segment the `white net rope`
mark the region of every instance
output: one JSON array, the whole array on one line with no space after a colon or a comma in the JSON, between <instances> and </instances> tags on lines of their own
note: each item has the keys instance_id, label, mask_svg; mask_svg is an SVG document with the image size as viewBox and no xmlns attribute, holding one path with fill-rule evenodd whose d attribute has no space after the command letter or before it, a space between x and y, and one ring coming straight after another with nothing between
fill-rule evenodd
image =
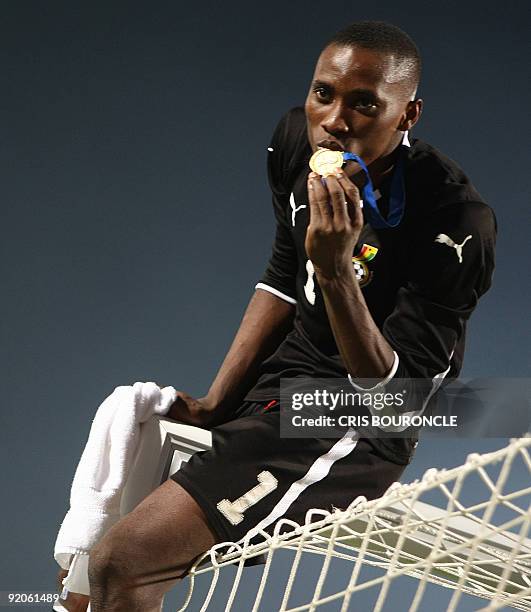
<instances>
[{"instance_id":1,"label":"white net rope","mask_svg":"<svg viewBox=\"0 0 531 612\"><path fill-rule=\"evenodd\" d=\"M285 578L276 608L281 612L296 612L306 610L352 610L362 591L374 590L372 609L379 612L387 605L397 611L391 590L397 579L407 576L415 579L408 606L401 599L400 609L414 611L426 609L429 599L426 595L431 583L447 588L448 600L446 610L453 612L465 595L474 596L484 612L498 610L505 606L521 610L531 610L531 541L528 536L531 518L531 485L530 436L513 440L502 450L482 455L470 455L464 465L448 470L429 469L421 479L409 484L394 484L383 497L370 501L358 496L346 510L310 510L303 526L283 519L277 522L273 535L261 532L260 541L218 544L199 560L189 572L189 593L180 611L233 610L273 610L268 591L279 586L278 574L272 572L273 560L290 550L290 565L282 574ZM261 556L266 558L252 603L243 609L238 603L238 594L250 588L246 576L246 561ZM318 556L321 564L317 579L311 582L301 569L308 555ZM235 575L228 593L224 594L222 604L216 590L227 567L232 567ZM344 583L338 589L338 572L329 570L336 560L348 565ZM205 596L204 588L198 604L194 587L206 575L210 575L210 582ZM305 602L291 603L297 582L303 581ZM329 594L331 576L334 590ZM299 587L296 599L301 600Z\"/></svg>"}]
</instances>

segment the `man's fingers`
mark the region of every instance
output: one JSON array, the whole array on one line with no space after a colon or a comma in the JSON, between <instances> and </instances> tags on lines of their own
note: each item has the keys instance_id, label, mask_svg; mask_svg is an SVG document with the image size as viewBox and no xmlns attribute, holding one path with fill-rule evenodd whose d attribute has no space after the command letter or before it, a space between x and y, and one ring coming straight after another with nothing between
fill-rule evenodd
<instances>
[{"instance_id":1,"label":"man's fingers","mask_svg":"<svg viewBox=\"0 0 531 612\"><path fill-rule=\"evenodd\" d=\"M172 404L169 409L165 416L173 420L179 421L188 417L189 417L190 410L193 404L193 398L187 394L181 391L177 391L176 399Z\"/></svg>"},{"instance_id":2,"label":"man's fingers","mask_svg":"<svg viewBox=\"0 0 531 612\"><path fill-rule=\"evenodd\" d=\"M328 201L329 197L326 187L323 185L321 177L318 174L311 172L308 178L308 192L310 207L310 211L311 215L314 215L314 219L326 220L331 218L332 214L332 210Z\"/></svg>"},{"instance_id":3,"label":"man's fingers","mask_svg":"<svg viewBox=\"0 0 531 612\"><path fill-rule=\"evenodd\" d=\"M351 223L357 227L363 226L363 215L358 187L348 178L344 172L340 170L336 173L335 178L347 197L349 204L347 209L350 217Z\"/></svg>"},{"instance_id":4,"label":"man's fingers","mask_svg":"<svg viewBox=\"0 0 531 612\"><path fill-rule=\"evenodd\" d=\"M65 600L59 600L59 602L64 608L70 612L86 612L89 602L89 596L72 592L68 592L67 599ZM62 580L67 576L69 572L68 570L60 569L57 576L58 591L60 594L63 590Z\"/></svg>"},{"instance_id":5,"label":"man's fingers","mask_svg":"<svg viewBox=\"0 0 531 612\"><path fill-rule=\"evenodd\" d=\"M320 219L321 216L314 192L314 185L315 181L318 176L316 173L311 172L308 176L307 183L307 189L309 205L310 213L310 223Z\"/></svg>"},{"instance_id":6,"label":"man's fingers","mask_svg":"<svg viewBox=\"0 0 531 612\"><path fill-rule=\"evenodd\" d=\"M337 177L331 175L326 178L326 184L330 196L331 206L333 213L334 226L338 229L344 229L349 221L348 204L345 192Z\"/></svg>"},{"instance_id":7,"label":"man's fingers","mask_svg":"<svg viewBox=\"0 0 531 612\"><path fill-rule=\"evenodd\" d=\"M363 227L363 215L361 209L359 191L342 170L323 179L317 174L312 172L308 177L308 195L310 207L310 213L315 220L332 221L337 228L345 228L349 222L356 227Z\"/></svg>"}]
</instances>

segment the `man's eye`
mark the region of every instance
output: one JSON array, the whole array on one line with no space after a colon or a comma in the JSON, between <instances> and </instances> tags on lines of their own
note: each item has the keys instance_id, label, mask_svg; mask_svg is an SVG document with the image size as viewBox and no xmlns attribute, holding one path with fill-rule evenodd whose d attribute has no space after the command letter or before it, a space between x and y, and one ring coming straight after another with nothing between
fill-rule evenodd
<instances>
[{"instance_id":1,"label":"man's eye","mask_svg":"<svg viewBox=\"0 0 531 612\"><path fill-rule=\"evenodd\" d=\"M371 99L359 99L355 102L354 106L357 108L360 108L367 111L373 111L377 109L377 106L375 102Z\"/></svg>"},{"instance_id":2,"label":"man's eye","mask_svg":"<svg viewBox=\"0 0 531 612\"><path fill-rule=\"evenodd\" d=\"M330 98L330 94L329 93L325 88L321 87L315 87L313 91L318 99L324 101L328 100Z\"/></svg>"}]
</instances>

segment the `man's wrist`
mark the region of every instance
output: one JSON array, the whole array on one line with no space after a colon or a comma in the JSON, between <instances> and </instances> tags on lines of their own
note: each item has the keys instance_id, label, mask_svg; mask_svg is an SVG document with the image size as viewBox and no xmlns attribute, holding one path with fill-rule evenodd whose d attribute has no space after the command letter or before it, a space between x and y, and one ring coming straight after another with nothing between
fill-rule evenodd
<instances>
[{"instance_id":1,"label":"man's wrist","mask_svg":"<svg viewBox=\"0 0 531 612\"><path fill-rule=\"evenodd\" d=\"M340 291L346 289L351 291L353 286L358 288L359 284L356 278L353 266L350 263L337 269L333 274L328 274L314 267L317 281L321 289L324 293L329 292Z\"/></svg>"},{"instance_id":2,"label":"man's wrist","mask_svg":"<svg viewBox=\"0 0 531 612\"><path fill-rule=\"evenodd\" d=\"M209 393L206 395L198 399L204 410L209 411L213 410L222 403L219 399Z\"/></svg>"}]
</instances>

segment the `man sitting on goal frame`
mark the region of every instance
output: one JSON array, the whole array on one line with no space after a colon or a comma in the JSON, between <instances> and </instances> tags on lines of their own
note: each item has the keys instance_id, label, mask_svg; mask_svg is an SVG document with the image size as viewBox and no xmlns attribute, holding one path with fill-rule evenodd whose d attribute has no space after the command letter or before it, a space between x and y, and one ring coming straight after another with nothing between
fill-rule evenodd
<instances>
[{"instance_id":1,"label":"man sitting on goal frame","mask_svg":"<svg viewBox=\"0 0 531 612\"><path fill-rule=\"evenodd\" d=\"M285 517L302 524L309 508L345 508L358 495L376 499L400 476L414 453L417 437L365 438L351 428L340 439L280 438L279 382L281 378L348 378L354 389L362 389L361 379L377 379L382 390L393 379L424 379L435 385L459 375L463 359L466 323L480 296L488 290L494 266L495 217L458 165L433 147L407 134L419 120L423 104L417 95L421 64L418 49L409 36L395 26L378 22L356 22L333 36L320 53L304 107L293 108L280 120L268 149L268 172L276 221L276 234L269 264L251 299L233 343L206 396L198 399L180 391L168 417L212 430L212 450L198 453L107 532L90 554L89 572L91 612L159 611L163 597L201 554L220 541L240 541L250 530L272 532L276 520ZM353 154L367 165L377 204L365 198L368 179L359 162L352 160L323 179L309 168L309 158L320 148ZM234 513L232 502L246 495L247 509ZM79 595L73 607L85 610L89 599ZM257 478L266 471L266 483Z\"/></svg>"}]
</instances>

